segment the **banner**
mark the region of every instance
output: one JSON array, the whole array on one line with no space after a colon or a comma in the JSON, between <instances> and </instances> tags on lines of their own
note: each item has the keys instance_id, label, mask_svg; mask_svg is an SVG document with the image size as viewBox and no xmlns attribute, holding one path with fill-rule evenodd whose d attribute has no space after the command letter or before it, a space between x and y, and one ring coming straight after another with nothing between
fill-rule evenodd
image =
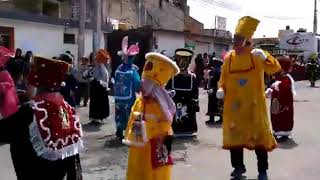
<instances>
[{"instance_id":1,"label":"banner","mask_svg":"<svg viewBox=\"0 0 320 180\"><path fill-rule=\"evenodd\" d=\"M226 31L226 22L228 20L224 17L219 16L215 16L215 29Z\"/></svg>"},{"instance_id":2,"label":"banner","mask_svg":"<svg viewBox=\"0 0 320 180\"><path fill-rule=\"evenodd\" d=\"M196 45L193 43L185 43L185 48L195 51L195 49Z\"/></svg>"}]
</instances>

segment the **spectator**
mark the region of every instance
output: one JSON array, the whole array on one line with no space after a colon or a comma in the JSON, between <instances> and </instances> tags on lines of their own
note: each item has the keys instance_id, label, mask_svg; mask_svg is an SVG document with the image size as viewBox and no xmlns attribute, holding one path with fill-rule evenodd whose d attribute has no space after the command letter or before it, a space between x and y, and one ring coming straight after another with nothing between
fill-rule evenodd
<instances>
[{"instance_id":1,"label":"spectator","mask_svg":"<svg viewBox=\"0 0 320 180\"><path fill-rule=\"evenodd\" d=\"M16 52L14 59L21 59L22 57L22 51L19 47L18 49L17 47Z\"/></svg>"},{"instance_id":2,"label":"spectator","mask_svg":"<svg viewBox=\"0 0 320 180\"><path fill-rule=\"evenodd\" d=\"M24 79L26 78L30 71L30 69L31 63L33 59L33 55L32 51L27 51L24 60L25 58L25 62L24 75Z\"/></svg>"},{"instance_id":3,"label":"spectator","mask_svg":"<svg viewBox=\"0 0 320 180\"><path fill-rule=\"evenodd\" d=\"M62 86L60 90L60 92L63 96L65 100L66 101L73 107L77 106L76 105L76 100L75 95L78 89L78 82L72 73L72 69L67 72L64 82L61 84ZM66 53L60 55L59 60L61 60L69 64L69 66L72 66L72 59L70 55L67 55Z\"/></svg>"},{"instance_id":4,"label":"spectator","mask_svg":"<svg viewBox=\"0 0 320 180\"><path fill-rule=\"evenodd\" d=\"M86 77L84 75L85 72L89 71L89 59L85 57L82 57L80 60L81 64L79 65L78 70L76 74L76 78L79 82L79 89L77 92L77 104L79 104L80 106L81 99L84 98L83 104L86 108L89 97L89 79Z\"/></svg>"},{"instance_id":5,"label":"spectator","mask_svg":"<svg viewBox=\"0 0 320 180\"><path fill-rule=\"evenodd\" d=\"M22 57L22 50L18 48L16 51L15 57L10 59L7 63L6 66L6 68L11 75L15 83L15 85L18 90L26 90L26 85L24 81L25 70L26 68L26 64L23 58Z\"/></svg>"},{"instance_id":6,"label":"spectator","mask_svg":"<svg viewBox=\"0 0 320 180\"><path fill-rule=\"evenodd\" d=\"M202 83L204 76L204 64L203 59L201 54L198 54L196 58L195 59L196 69L195 67L195 72L198 86L201 86L202 84Z\"/></svg>"}]
</instances>

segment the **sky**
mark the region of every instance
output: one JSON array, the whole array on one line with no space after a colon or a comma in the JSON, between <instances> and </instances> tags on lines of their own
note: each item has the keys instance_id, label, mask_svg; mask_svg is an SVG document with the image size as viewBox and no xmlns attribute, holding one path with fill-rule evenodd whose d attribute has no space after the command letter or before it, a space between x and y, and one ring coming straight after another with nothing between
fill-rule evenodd
<instances>
[{"instance_id":1,"label":"sky","mask_svg":"<svg viewBox=\"0 0 320 180\"><path fill-rule=\"evenodd\" d=\"M285 29L286 25L290 25L291 29L297 30L300 28L306 28L308 32L313 32L313 18L314 0L188 0L188 4L190 7L190 15L197 20L203 23L206 28L213 28L214 26L215 16L221 16L227 18L227 29L233 33L239 18L246 15L254 17L261 21L254 36L256 38L265 36L268 37L278 37L278 29ZM320 0L318 0L318 8L320 8ZM319 25L320 20L318 15Z\"/></svg>"}]
</instances>

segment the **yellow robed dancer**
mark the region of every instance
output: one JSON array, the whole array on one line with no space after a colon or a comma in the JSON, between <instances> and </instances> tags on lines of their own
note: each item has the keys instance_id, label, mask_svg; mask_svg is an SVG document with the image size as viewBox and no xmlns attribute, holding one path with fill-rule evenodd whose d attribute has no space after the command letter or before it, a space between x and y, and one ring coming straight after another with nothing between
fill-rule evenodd
<instances>
[{"instance_id":1,"label":"yellow robed dancer","mask_svg":"<svg viewBox=\"0 0 320 180\"><path fill-rule=\"evenodd\" d=\"M264 73L271 74L278 72L281 68L277 60L268 53L260 49L252 49L252 37L259 23L257 19L247 16L240 19L236 28L234 39L234 43L233 50L228 53L225 57L218 89L217 94L218 99L224 97L223 128L223 148L231 151L231 162L234 170L230 175L238 179L247 171L243 162L243 147L251 150L255 150L258 161L259 180L263 180L267 179L268 160L268 151L272 151L277 145L272 133L270 129L266 106L265 94Z\"/></svg>"},{"instance_id":2,"label":"yellow robed dancer","mask_svg":"<svg viewBox=\"0 0 320 180\"><path fill-rule=\"evenodd\" d=\"M158 53L148 53L146 56L146 61L142 75L142 92L140 97L135 102L132 109L129 121L127 126L123 143L130 146L129 151L127 175L127 180L170 180L171 178L172 165L173 163L171 155L172 134L172 130L171 126L173 117L175 113L175 105L165 88L166 83L174 76L179 73L179 68L172 60L165 56Z\"/></svg>"}]
</instances>

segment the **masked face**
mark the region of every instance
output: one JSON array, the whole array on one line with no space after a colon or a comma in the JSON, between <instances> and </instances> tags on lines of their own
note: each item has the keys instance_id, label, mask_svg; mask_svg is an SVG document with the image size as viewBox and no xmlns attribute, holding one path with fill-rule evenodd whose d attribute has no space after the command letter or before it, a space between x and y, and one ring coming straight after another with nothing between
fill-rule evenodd
<instances>
[{"instance_id":1,"label":"masked face","mask_svg":"<svg viewBox=\"0 0 320 180\"><path fill-rule=\"evenodd\" d=\"M177 64L182 72L183 71L184 71L188 69L190 62L191 58L187 57L177 57Z\"/></svg>"},{"instance_id":2,"label":"masked face","mask_svg":"<svg viewBox=\"0 0 320 180\"><path fill-rule=\"evenodd\" d=\"M233 39L233 49L237 52L235 53L240 54L251 48L250 46L250 42L248 41L243 37L235 35Z\"/></svg>"}]
</instances>

